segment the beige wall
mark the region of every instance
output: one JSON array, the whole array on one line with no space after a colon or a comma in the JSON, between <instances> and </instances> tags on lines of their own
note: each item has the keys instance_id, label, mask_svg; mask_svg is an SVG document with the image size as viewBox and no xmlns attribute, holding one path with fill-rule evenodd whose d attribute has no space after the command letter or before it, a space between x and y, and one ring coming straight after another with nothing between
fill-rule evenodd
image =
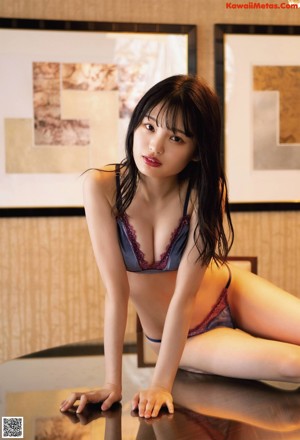
<instances>
[{"instance_id":1,"label":"beige wall","mask_svg":"<svg viewBox=\"0 0 300 440\"><path fill-rule=\"evenodd\" d=\"M34 218L0 219L0 359L8 359L31 351L66 343L102 338L103 291L92 253L84 218ZM213 23L277 24L292 25L300 24L300 10L231 10L225 8L226 1L182 0L153 0L146 2L134 0L0 0L0 16L5 17L77 20L197 24L198 52L198 73L203 76L213 85L214 60L213 55ZM232 253L236 255L257 255L259 273L299 297L300 273L298 269L300 262L300 212L266 212L262 213L233 213L233 219L236 231L236 242ZM134 330L134 313L130 307L130 318L127 331L127 341L133 340Z\"/></svg>"}]
</instances>

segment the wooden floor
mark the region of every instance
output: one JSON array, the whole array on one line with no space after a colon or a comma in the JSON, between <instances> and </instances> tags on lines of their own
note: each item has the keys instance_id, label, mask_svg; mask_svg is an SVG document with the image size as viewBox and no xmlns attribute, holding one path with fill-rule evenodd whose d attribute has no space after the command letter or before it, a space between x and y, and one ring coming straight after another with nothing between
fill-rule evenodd
<instances>
[{"instance_id":1,"label":"wooden floor","mask_svg":"<svg viewBox=\"0 0 300 440\"><path fill-rule=\"evenodd\" d=\"M130 398L138 388L146 386L152 374L152 369L137 369L136 364L136 355L124 355L124 394L122 403L106 413L101 412L97 406L89 407L80 417L73 411L63 415L59 410L59 405L72 389L94 388L101 383L103 372L103 358L99 356L74 358L34 359L24 359L0 365L0 408L1 416L24 417L24 439L29 440L163 440L276 440L282 439L300 440L300 390L291 384L269 384L251 381L244 381L179 372L174 386L173 395L175 403L175 412L172 416L163 410L157 419L144 420L131 411Z\"/></svg>"}]
</instances>

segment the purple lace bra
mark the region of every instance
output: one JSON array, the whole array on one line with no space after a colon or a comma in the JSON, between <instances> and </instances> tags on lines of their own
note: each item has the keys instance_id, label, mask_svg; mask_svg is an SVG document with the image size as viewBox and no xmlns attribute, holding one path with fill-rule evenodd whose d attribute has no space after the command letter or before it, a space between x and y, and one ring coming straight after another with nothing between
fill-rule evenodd
<instances>
[{"instance_id":1,"label":"purple lace bra","mask_svg":"<svg viewBox=\"0 0 300 440\"><path fill-rule=\"evenodd\" d=\"M190 217L187 213L190 191L190 187L188 189L184 206L183 215L178 226L171 235L170 241L164 253L161 255L160 260L150 264L145 259L145 254L143 253L137 240L136 232L132 226L130 225L128 215L125 213L116 218L118 230L119 243L127 271L131 272L152 273L158 273L164 271L175 271L178 269L186 244L189 232L190 222ZM117 189L120 189L119 180L119 173L116 171Z\"/></svg>"}]
</instances>

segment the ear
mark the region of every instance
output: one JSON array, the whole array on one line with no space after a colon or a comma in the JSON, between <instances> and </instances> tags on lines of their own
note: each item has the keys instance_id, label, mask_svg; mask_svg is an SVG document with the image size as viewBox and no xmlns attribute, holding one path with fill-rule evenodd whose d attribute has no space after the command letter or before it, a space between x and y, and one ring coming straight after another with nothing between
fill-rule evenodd
<instances>
[{"instance_id":1,"label":"ear","mask_svg":"<svg viewBox=\"0 0 300 440\"><path fill-rule=\"evenodd\" d=\"M193 162L200 162L201 161L200 157L196 156L195 155L192 159Z\"/></svg>"}]
</instances>

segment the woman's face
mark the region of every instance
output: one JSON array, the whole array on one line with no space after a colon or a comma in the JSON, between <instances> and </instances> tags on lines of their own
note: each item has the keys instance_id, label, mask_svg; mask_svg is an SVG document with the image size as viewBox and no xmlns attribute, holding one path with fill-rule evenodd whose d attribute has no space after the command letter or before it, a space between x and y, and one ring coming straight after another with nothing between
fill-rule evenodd
<instances>
[{"instance_id":1,"label":"woman's face","mask_svg":"<svg viewBox=\"0 0 300 440\"><path fill-rule=\"evenodd\" d=\"M184 130L184 126L181 113L178 115L175 126L171 128L171 121L166 121L164 117L164 112L159 113L161 105L158 105L148 114L143 119L141 123L136 129L134 133L133 148L133 154L135 162L139 172L147 176L162 178L178 175L187 165L193 158L195 151L195 143L192 137L187 136Z\"/></svg>"}]
</instances>

